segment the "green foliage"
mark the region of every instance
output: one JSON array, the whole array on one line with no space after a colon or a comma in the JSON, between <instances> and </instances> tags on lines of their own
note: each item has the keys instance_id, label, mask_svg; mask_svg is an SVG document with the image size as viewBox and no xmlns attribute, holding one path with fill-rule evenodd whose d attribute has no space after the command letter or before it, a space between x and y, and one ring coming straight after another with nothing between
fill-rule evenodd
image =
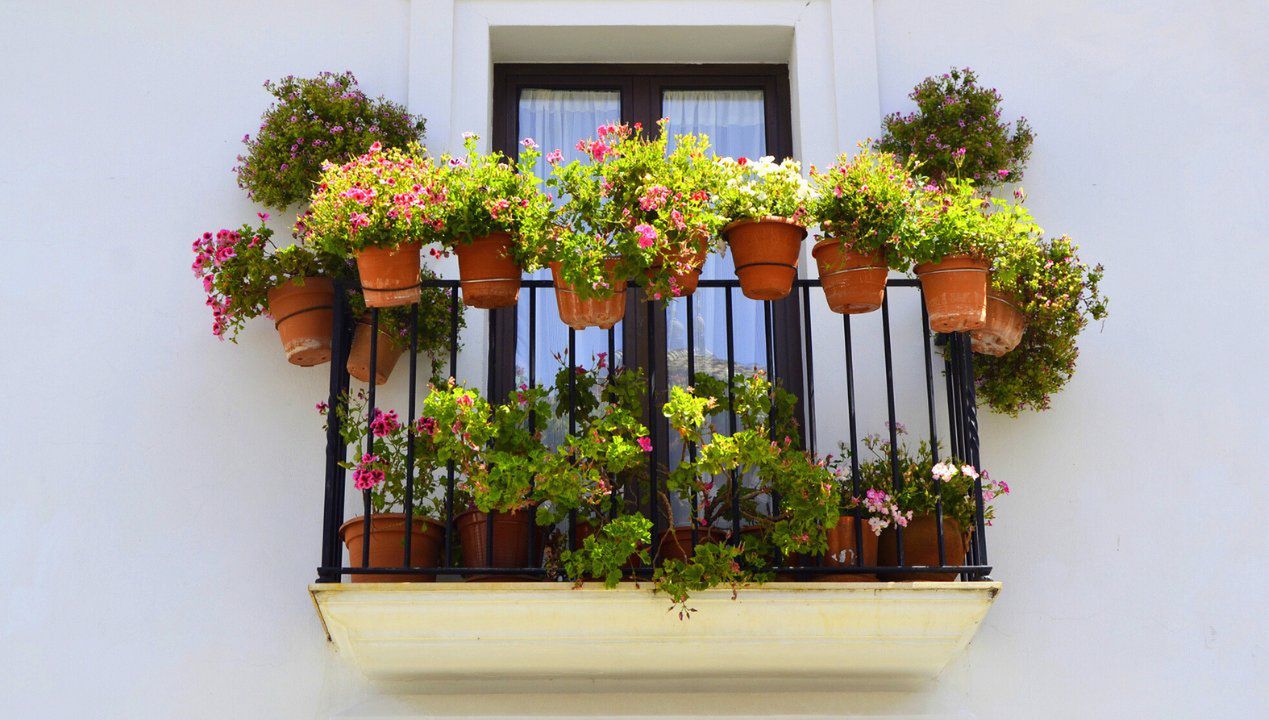
<instances>
[{"instance_id":1,"label":"green foliage","mask_svg":"<svg viewBox=\"0 0 1269 720\"><path fill-rule=\"evenodd\" d=\"M338 277L348 274L346 263L339 257L308 247L295 245L279 248L272 243L273 231L264 224L267 214L261 214L261 223L257 229L245 224L237 231L223 229L214 234L205 231L193 244L195 259L192 269L207 294L206 304L212 309L214 319L212 331L218 337L234 340L247 321L267 312L268 291L287 281L312 277Z\"/></svg>"},{"instance_id":2,"label":"green foliage","mask_svg":"<svg viewBox=\"0 0 1269 720\"><path fill-rule=\"evenodd\" d=\"M722 158L717 161L723 175L723 182L718 188L716 196L717 210L729 221L741 219L758 219L769 216L788 218L800 224L805 221L811 199L811 188L801 173L801 163L789 158L777 163L773 156L764 156L755 161L744 158Z\"/></svg>"},{"instance_id":3,"label":"green foliage","mask_svg":"<svg viewBox=\"0 0 1269 720\"><path fill-rule=\"evenodd\" d=\"M536 248L546 240L553 225L554 214L552 202L542 190L541 180L534 175L533 169L540 153L531 140L525 140L517 162L499 153L481 154L478 149L479 136L468 132L464 139L465 155L454 157L445 154L437 163L438 181L444 192L437 216L445 230L436 239L447 249L494 232L507 232L513 237L512 250L515 259L525 270L535 270Z\"/></svg>"},{"instance_id":4,"label":"green foliage","mask_svg":"<svg viewBox=\"0 0 1269 720\"><path fill-rule=\"evenodd\" d=\"M924 78L908 96L917 103L917 110L906 115L896 112L884 118L885 135L876 143L877 149L920 161L920 170L938 184L955 177L969 180L984 188L1021 180L1033 139L1033 134L1025 118L1020 118L1014 127L1000 120L1001 95L994 89L982 88L973 70L953 68L940 76Z\"/></svg>"},{"instance_id":5,"label":"green foliage","mask_svg":"<svg viewBox=\"0 0 1269 720\"><path fill-rule=\"evenodd\" d=\"M307 199L325 161L340 163L355 155L365 152L376 141L387 147L402 147L421 138L425 122L409 114L402 105L381 98L371 99L360 90L351 72L339 74L325 72L312 79L287 77L275 83L266 81L264 87L276 98L264 115L256 137L244 136L246 155L238 155L236 170L239 187L247 190L251 198L279 211Z\"/></svg>"},{"instance_id":6,"label":"green foliage","mask_svg":"<svg viewBox=\"0 0 1269 720\"><path fill-rule=\"evenodd\" d=\"M743 543L736 545L713 542L697 544L690 560L668 559L655 570L653 580L658 591L666 593L672 602L672 609L677 610L680 620L688 619L695 610L688 603L691 594L721 586L730 587L734 595L738 588L755 579L751 570L746 567L759 565L762 561L759 555Z\"/></svg>"},{"instance_id":7,"label":"green foliage","mask_svg":"<svg viewBox=\"0 0 1269 720\"><path fill-rule=\"evenodd\" d=\"M1028 323L1020 345L1002 357L975 355L974 362L977 401L995 411L1015 416L1022 410L1047 410L1053 394L1061 390L1073 375L1079 351L1076 339L1091 320L1102 320L1108 315L1107 301L1098 288L1104 273L1101 265L1090 266L1079 259L1077 247L1068 236L1039 242L1036 261L1020 269L1015 289Z\"/></svg>"},{"instance_id":8,"label":"green foliage","mask_svg":"<svg viewBox=\"0 0 1269 720\"><path fill-rule=\"evenodd\" d=\"M622 578L623 568L629 564L633 555L643 564L651 563L647 549L651 541L651 521L638 512L616 518L602 526L598 531L585 538L580 548L574 551L565 550L561 557L566 575L578 583L588 577L602 579L607 588L615 587Z\"/></svg>"},{"instance_id":9,"label":"green foliage","mask_svg":"<svg viewBox=\"0 0 1269 720\"><path fill-rule=\"evenodd\" d=\"M823 227L826 233L837 238L843 248L868 255L884 249L887 260L900 270L906 269L906 265L894 249L906 245L919 228L916 221L921 179L913 175L912 161L905 163L889 153L879 153L863 147L853 158L843 155L823 172L811 169L812 200L810 206L810 219Z\"/></svg>"}]
</instances>

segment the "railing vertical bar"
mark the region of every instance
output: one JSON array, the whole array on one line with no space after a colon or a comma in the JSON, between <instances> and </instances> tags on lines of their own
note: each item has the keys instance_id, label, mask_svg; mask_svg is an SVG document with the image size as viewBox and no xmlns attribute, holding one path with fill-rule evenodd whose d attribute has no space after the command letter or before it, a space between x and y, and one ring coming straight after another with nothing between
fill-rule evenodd
<instances>
[{"instance_id":1,"label":"railing vertical bar","mask_svg":"<svg viewBox=\"0 0 1269 720\"><path fill-rule=\"evenodd\" d=\"M370 341L370 356L368 380L367 433L366 455L374 455L374 436L370 429L370 424L373 420L376 412L377 362L377 356L379 325L379 308L371 308ZM371 525L372 503L371 490L366 488L363 492L364 523L363 528L362 567L369 567L369 560L371 540Z\"/></svg>"},{"instance_id":2,"label":"railing vertical bar","mask_svg":"<svg viewBox=\"0 0 1269 720\"><path fill-rule=\"evenodd\" d=\"M890 449L890 455L893 489L896 496L900 494L902 487L902 481L898 465L898 434L895 404L895 400L888 296L885 296L882 303L883 342L886 383ZM895 525L897 558L899 566L904 566L904 552L903 529L896 521Z\"/></svg>"},{"instance_id":3,"label":"railing vertical bar","mask_svg":"<svg viewBox=\"0 0 1269 720\"><path fill-rule=\"evenodd\" d=\"M685 324L687 353L687 376L686 381L689 386L695 386L695 320L694 295L689 294L686 298L686 320ZM690 543L694 548L698 541L699 499L697 491L693 491L690 500ZM691 463L696 461L696 447L694 442L688 441L688 453Z\"/></svg>"},{"instance_id":4,"label":"railing vertical bar","mask_svg":"<svg viewBox=\"0 0 1269 720\"><path fill-rule=\"evenodd\" d=\"M616 333L615 326L608 329L607 334L607 360L608 366L607 381L610 387L615 377L616 367ZM615 476L609 473L609 481L611 486L610 497L610 507L609 520L616 519L620 497Z\"/></svg>"},{"instance_id":5,"label":"railing vertical bar","mask_svg":"<svg viewBox=\"0 0 1269 720\"><path fill-rule=\"evenodd\" d=\"M649 453L648 465L649 481L649 509L651 525L651 536L659 549L660 512L658 507L659 493L659 485L657 473L657 453L660 448L655 446L657 440L655 428L656 335L655 302L650 299L646 303L646 350L647 354L646 393L646 406L647 428L654 444L653 452ZM666 528L673 536L673 516L666 519Z\"/></svg>"},{"instance_id":6,"label":"railing vertical bar","mask_svg":"<svg viewBox=\"0 0 1269 720\"><path fill-rule=\"evenodd\" d=\"M453 561L454 502L455 484L455 467L453 461L447 462L445 503L444 541L444 556L442 560L442 567L450 567ZM450 343L449 376L451 380L456 380L457 368L459 304L459 287L455 283L450 289L450 318L449 339ZM489 316L492 324L493 314ZM492 328L489 336L493 336Z\"/></svg>"},{"instance_id":7,"label":"railing vertical bar","mask_svg":"<svg viewBox=\"0 0 1269 720\"><path fill-rule=\"evenodd\" d=\"M803 334L805 348L806 390L806 406L804 415L806 422L806 434L805 445L814 456L817 451L814 380L813 347L810 301L810 286L805 284L802 288L803 312Z\"/></svg>"},{"instance_id":8,"label":"railing vertical bar","mask_svg":"<svg viewBox=\"0 0 1269 720\"><path fill-rule=\"evenodd\" d=\"M976 406L976 393L974 383L972 344L968 333L962 333L962 349L964 360L962 372L964 381L963 388L965 408L968 462L972 463L979 474L974 483L976 506L976 532L977 564L986 566L988 562L985 535L985 506L982 488L980 446L979 442Z\"/></svg>"},{"instance_id":9,"label":"railing vertical bar","mask_svg":"<svg viewBox=\"0 0 1269 720\"><path fill-rule=\"evenodd\" d=\"M932 349L932 339L929 327L928 311L924 301L924 291L920 289L923 348L930 444L933 464L939 464L939 450L933 372ZM944 532L941 493L941 479L935 475L936 512L935 516L939 566L946 565Z\"/></svg>"},{"instance_id":10,"label":"railing vertical bar","mask_svg":"<svg viewBox=\"0 0 1269 720\"><path fill-rule=\"evenodd\" d=\"M863 539L861 497L856 405L856 395L854 379L851 315L843 314L843 320L849 439L853 514L855 535L855 564L858 568L863 565Z\"/></svg>"},{"instance_id":11,"label":"railing vertical bar","mask_svg":"<svg viewBox=\"0 0 1269 720\"><path fill-rule=\"evenodd\" d=\"M529 286L529 293L528 362L528 385L531 390L536 388L537 316L536 286ZM529 523L527 544L530 561L537 556L536 505L530 505L528 510L529 516ZM528 421L531 434L537 432L537 423L536 414L531 410ZM535 483L531 480L531 489Z\"/></svg>"},{"instance_id":12,"label":"railing vertical bar","mask_svg":"<svg viewBox=\"0 0 1269 720\"><path fill-rule=\"evenodd\" d=\"M737 421L734 400L735 358L734 339L733 289L730 285L726 287L725 304L725 313L728 405L729 421L729 433L735 433ZM731 515L731 543L739 543L740 531L740 492L738 476L733 469L730 473Z\"/></svg>"},{"instance_id":13,"label":"railing vertical bar","mask_svg":"<svg viewBox=\"0 0 1269 720\"><path fill-rule=\"evenodd\" d=\"M349 386L349 375L347 371L347 357L349 346L349 335L347 288L343 281L335 279L332 312L332 341L327 406L325 495L324 510L322 556L318 582L328 583L341 581L340 573L334 569L342 565L342 549L338 531L343 522L346 473L340 463L345 459L347 448L342 437L340 410Z\"/></svg>"},{"instance_id":14,"label":"railing vertical bar","mask_svg":"<svg viewBox=\"0 0 1269 720\"><path fill-rule=\"evenodd\" d=\"M570 326L568 333L568 420L569 434L573 435L576 430L576 418L575 413L576 403L576 374L578 365L576 358L576 330ZM567 525L567 546L571 550L576 548L576 509L569 511Z\"/></svg>"},{"instance_id":15,"label":"railing vertical bar","mask_svg":"<svg viewBox=\"0 0 1269 720\"><path fill-rule=\"evenodd\" d=\"M776 408L774 396L774 384L776 380L775 354L773 330L773 310L771 301L762 302L765 338L764 342L765 370L767 378L773 385L773 391L769 402L768 431L768 438L773 441L779 440L776 433L775 420ZM777 517L781 504L779 494L773 491L769 497L771 517Z\"/></svg>"},{"instance_id":16,"label":"railing vertical bar","mask_svg":"<svg viewBox=\"0 0 1269 720\"><path fill-rule=\"evenodd\" d=\"M403 567L410 567L412 558L412 537L414 510L414 429L416 406L417 358L418 340L418 313L421 308L416 304L410 307L409 380L407 408L407 439L405 477L405 498L404 502L405 524Z\"/></svg>"}]
</instances>

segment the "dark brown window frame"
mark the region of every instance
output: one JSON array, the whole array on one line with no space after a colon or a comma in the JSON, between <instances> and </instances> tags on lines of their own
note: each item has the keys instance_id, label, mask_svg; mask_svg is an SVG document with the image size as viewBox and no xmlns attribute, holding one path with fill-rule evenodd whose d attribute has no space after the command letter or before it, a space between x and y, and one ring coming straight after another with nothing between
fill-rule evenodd
<instances>
[{"instance_id":1,"label":"dark brown window frame","mask_svg":"<svg viewBox=\"0 0 1269 720\"><path fill-rule=\"evenodd\" d=\"M621 93L622 122L638 122L651 131L662 114L661 100L666 90L709 89L748 89L764 91L767 153L778 158L793 156L793 149L788 65L782 64L561 64L514 63L494 65L492 142L494 149L514 158L519 148L519 99L522 89L535 88L562 90L609 90ZM638 290L628 293L627 321L623 323L624 358L627 363L650 368L659 380L656 394L662 400L667 396L664 313L647 314L646 301ZM802 316L798 292L772 304L771 363L774 379L802 399L804 394L801 349ZM490 393L500 398L512 389L515 380L516 308L490 311ZM649 358L646 342L649 321L654 324L655 345L662 350Z\"/></svg>"}]
</instances>

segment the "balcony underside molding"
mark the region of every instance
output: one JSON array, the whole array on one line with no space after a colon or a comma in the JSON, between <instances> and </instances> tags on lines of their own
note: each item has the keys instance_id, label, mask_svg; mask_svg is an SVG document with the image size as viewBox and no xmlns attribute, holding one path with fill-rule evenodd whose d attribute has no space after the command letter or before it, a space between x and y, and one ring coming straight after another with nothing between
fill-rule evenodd
<instances>
[{"instance_id":1,"label":"balcony underside molding","mask_svg":"<svg viewBox=\"0 0 1269 720\"><path fill-rule=\"evenodd\" d=\"M473 683L490 692L528 686L567 687L572 680L587 683L715 679L774 687L790 681L857 681L905 685L931 680L969 643L1001 587L997 582L937 583L783 583L743 588L733 601L731 591L717 590L694 594L689 604L698 611L686 622L670 611L666 596L628 582L611 591L596 585L575 589L566 583L516 583L314 584L309 588L332 643L368 678L421 688Z\"/></svg>"}]
</instances>

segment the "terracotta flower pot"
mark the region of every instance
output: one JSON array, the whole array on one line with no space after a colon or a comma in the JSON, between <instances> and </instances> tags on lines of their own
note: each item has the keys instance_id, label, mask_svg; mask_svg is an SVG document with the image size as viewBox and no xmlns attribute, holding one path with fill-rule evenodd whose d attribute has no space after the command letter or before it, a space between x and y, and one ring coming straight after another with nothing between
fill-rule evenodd
<instances>
[{"instance_id":1,"label":"terracotta flower pot","mask_svg":"<svg viewBox=\"0 0 1269 720\"><path fill-rule=\"evenodd\" d=\"M536 534L536 548L540 552L544 546L545 534L541 528L536 527L527 511L509 513L493 512L493 552L490 558L487 546L489 515L472 508L457 515L454 519L463 553L463 564L470 567L523 568L539 566L539 558L529 558L529 543L530 531ZM469 575L464 578L470 581L511 581L537 579L530 576L500 575Z\"/></svg>"},{"instance_id":2,"label":"terracotta flower pot","mask_svg":"<svg viewBox=\"0 0 1269 720\"><path fill-rule=\"evenodd\" d=\"M881 307L885 293L888 269L882 253L862 254L842 247L841 242L836 238L824 238L813 247L812 253L816 260L823 290L829 306L835 312L845 314L856 314L874 311Z\"/></svg>"},{"instance_id":3,"label":"terracotta flower pot","mask_svg":"<svg viewBox=\"0 0 1269 720\"><path fill-rule=\"evenodd\" d=\"M362 318L358 322L349 354L347 369L351 376L363 382L369 382L371 349L372 326L369 318ZM381 328L379 331L376 346L375 378L377 386L386 383L404 349L401 343Z\"/></svg>"},{"instance_id":4,"label":"terracotta flower pot","mask_svg":"<svg viewBox=\"0 0 1269 720\"><path fill-rule=\"evenodd\" d=\"M371 514L369 567L401 567L404 559L405 517L403 513ZM410 565L417 567L438 567L444 539L444 525L427 517L415 515L411 529ZM344 522L339 531L349 553L348 567L362 567L364 532L364 515ZM349 576L352 582L434 582L435 574L354 574Z\"/></svg>"},{"instance_id":5,"label":"terracotta flower pot","mask_svg":"<svg viewBox=\"0 0 1269 720\"><path fill-rule=\"evenodd\" d=\"M273 318L288 360L292 364L307 367L321 364L330 361L334 293L332 281L327 278L313 277L300 280L289 280L269 290L267 294L268 311Z\"/></svg>"},{"instance_id":6,"label":"terracotta flower pot","mask_svg":"<svg viewBox=\"0 0 1269 720\"><path fill-rule=\"evenodd\" d=\"M988 263L968 255L947 256L939 262L916 265L915 271L921 282L931 329L937 332L947 333L975 330L985 326L987 309Z\"/></svg>"},{"instance_id":7,"label":"terracotta flower pot","mask_svg":"<svg viewBox=\"0 0 1269 720\"><path fill-rule=\"evenodd\" d=\"M624 316L626 301L626 279L618 278L615 270L618 259L611 258L606 261L609 286L617 290L607 298L581 299L562 278L559 262L550 262L558 309L561 321L570 327L580 330L590 327L611 328Z\"/></svg>"},{"instance_id":8,"label":"terracotta flower pot","mask_svg":"<svg viewBox=\"0 0 1269 720\"><path fill-rule=\"evenodd\" d=\"M823 560L823 567L852 567L856 565L856 543L855 518L851 515L842 515L835 526L826 532L828 548ZM876 566L878 559L878 537L868 526L865 519L862 524L860 551L863 566ZM810 581L861 582L876 581L876 575L869 573L843 573L839 574L819 573L808 573L805 579ZM796 555L790 558L791 564L814 566L815 559Z\"/></svg>"},{"instance_id":9,"label":"terracotta flower pot","mask_svg":"<svg viewBox=\"0 0 1269 720\"><path fill-rule=\"evenodd\" d=\"M522 270L516 262L512 253L512 238L507 232L496 232L473 240L469 243L458 242L453 249L458 259L462 296L465 304L472 307L487 309L511 306L517 304L521 283Z\"/></svg>"},{"instance_id":10,"label":"terracotta flower pot","mask_svg":"<svg viewBox=\"0 0 1269 720\"><path fill-rule=\"evenodd\" d=\"M907 527L903 529L904 551L904 566L939 566L937 526L935 516L927 513L914 516ZM955 519L944 516L943 520L945 565L960 565L964 563L969 538ZM891 526L885 529L878 540L878 567L898 567L895 528ZM892 571L878 573L884 581L953 581L958 575L954 572L907 572Z\"/></svg>"},{"instance_id":11,"label":"terracotta flower pot","mask_svg":"<svg viewBox=\"0 0 1269 720\"><path fill-rule=\"evenodd\" d=\"M385 307L411 305L420 299L420 242L405 243L393 249L369 247L363 249L355 255L364 298L368 307Z\"/></svg>"},{"instance_id":12,"label":"terracotta flower pot","mask_svg":"<svg viewBox=\"0 0 1269 720\"><path fill-rule=\"evenodd\" d=\"M691 295L696 291L703 266L709 255L709 245L707 240L702 240L696 250L686 250L678 257L677 265L689 265L692 269L688 272L672 274L672 287L679 289L675 297L685 297ZM659 264L645 272L649 278L662 266Z\"/></svg>"},{"instance_id":13,"label":"terracotta flower pot","mask_svg":"<svg viewBox=\"0 0 1269 720\"><path fill-rule=\"evenodd\" d=\"M767 217L758 219L745 219L734 221L724 228L723 233L733 253L735 270L744 296L756 300L778 300L788 295L796 277L802 239L808 234L806 228L788 218Z\"/></svg>"},{"instance_id":14,"label":"terracotta flower pot","mask_svg":"<svg viewBox=\"0 0 1269 720\"><path fill-rule=\"evenodd\" d=\"M1026 317L1019 308L1016 298L992 291L988 296L986 322L984 327L972 332L972 349L976 352L999 357L1013 350L1020 342L1026 327Z\"/></svg>"}]
</instances>

